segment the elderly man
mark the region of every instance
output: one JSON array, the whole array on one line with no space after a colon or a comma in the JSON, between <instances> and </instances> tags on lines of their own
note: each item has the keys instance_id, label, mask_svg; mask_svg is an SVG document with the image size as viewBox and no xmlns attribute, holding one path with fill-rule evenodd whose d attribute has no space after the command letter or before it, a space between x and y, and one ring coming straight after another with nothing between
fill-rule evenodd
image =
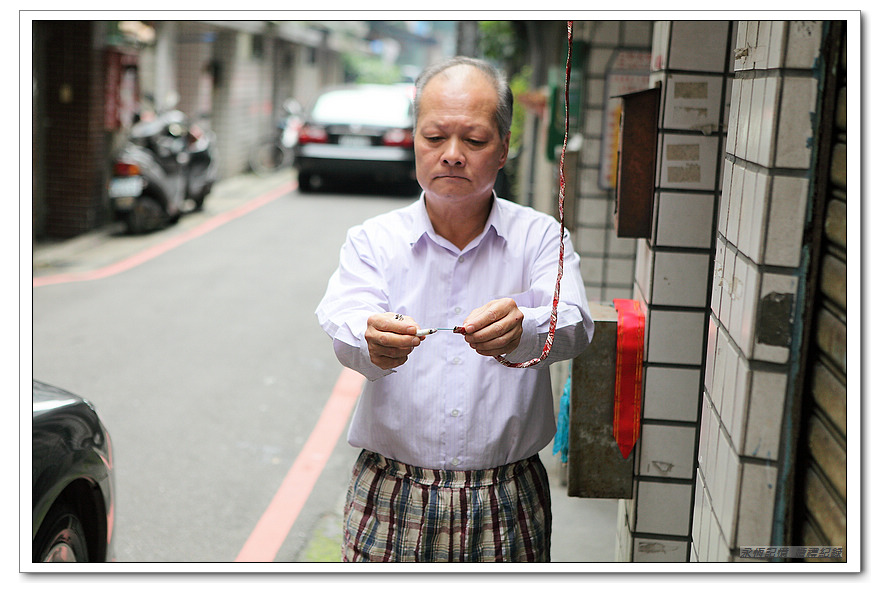
<instances>
[{"instance_id":1,"label":"elderly man","mask_svg":"<svg viewBox=\"0 0 880 593\"><path fill-rule=\"evenodd\" d=\"M484 61L456 58L427 69L415 84L415 149L417 178L424 192L417 202L352 227L341 250L340 261L316 314L331 339L338 359L368 379L354 414L347 439L362 451L355 465L345 506L343 561L549 561L551 522L549 483L538 453L556 434L548 364L576 356L588 345L593 329L576 255L566 234L566 254L554 346L548 359L528 369L508 368L494 359L498 354L515 363L539 356L548 331L559 257L559 223L553 218L497 197L492 187L508 153L513 98L503 76ZM464 335L442 331L424 337L419 329L463 327Z\"/></svg>"}]
</instances>

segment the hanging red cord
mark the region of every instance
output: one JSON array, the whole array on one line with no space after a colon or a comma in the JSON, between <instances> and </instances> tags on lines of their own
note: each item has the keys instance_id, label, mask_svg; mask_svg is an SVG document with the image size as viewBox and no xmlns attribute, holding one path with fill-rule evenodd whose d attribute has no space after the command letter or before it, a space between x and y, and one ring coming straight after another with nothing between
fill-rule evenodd
<instances>
[{"instance_id":1,"label":"hanging red cord","mask_svg":"<svg viewBox=\"0 0 880 593\"><path fill-rule=\"evenodd\" d=\"M569 87L571 70L572 34L573 21L567 21L567 34L568 48L565 73L564 100L565 109L564 134L559 169L560 187L558 197L559 202L560 240L558 271L551 312L548 335L540 356L531 360L519 363L513 363L500 356L494 357L503 365L513 368L527 368L539 363L546 359L552 347L557 323L557 313L561 281L563 273L564 243L565 230L564 225L564 208L565 186L564 163L569 127Z\"/></svg>"}]
</instances>

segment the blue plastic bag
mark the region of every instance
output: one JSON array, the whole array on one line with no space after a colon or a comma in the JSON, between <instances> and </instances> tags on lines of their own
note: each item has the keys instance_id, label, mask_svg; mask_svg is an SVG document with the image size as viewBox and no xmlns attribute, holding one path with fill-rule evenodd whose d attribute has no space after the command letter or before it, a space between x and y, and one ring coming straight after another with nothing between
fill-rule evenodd
<instances>
[{"instance_id":1,"label":"blue plastic bag","mask_svg":"<svg viewBox=\"0 0 880 593\"><path fill-rule=\"evenodd\" d=\"M559 410L557 422L557 430L555 436L553 451L553 455L561 454L561 461L567 464L569 449L569 415L571 380L571 372L570 372L560 399Z\"/></svg>"}]
</instances>

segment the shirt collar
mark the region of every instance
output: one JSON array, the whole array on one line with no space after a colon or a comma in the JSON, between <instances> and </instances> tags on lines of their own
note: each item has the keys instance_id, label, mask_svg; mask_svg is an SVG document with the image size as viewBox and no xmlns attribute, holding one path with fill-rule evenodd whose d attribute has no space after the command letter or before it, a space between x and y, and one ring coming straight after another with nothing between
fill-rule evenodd
<instances>
[{"instance_id":1,"label":"shirt collar","mask_svg":"<svg viewBox=\"0 0 880 593\"><path fill-rule=\"evenodd\" d=\"M424 190L415 206L417 214L414 218L414 223L410 231L409 241L411 246L415 246L423 236L428 236L437 243L445 242L435 233L426 208ZM480 242L490 229L494 229L496 236L506 240L509 229L509 222L505 210L503 200L499 199L493 188L493 198L492 207L485 228L476 240L475 245Z\"/></svg>"}]
</instances>

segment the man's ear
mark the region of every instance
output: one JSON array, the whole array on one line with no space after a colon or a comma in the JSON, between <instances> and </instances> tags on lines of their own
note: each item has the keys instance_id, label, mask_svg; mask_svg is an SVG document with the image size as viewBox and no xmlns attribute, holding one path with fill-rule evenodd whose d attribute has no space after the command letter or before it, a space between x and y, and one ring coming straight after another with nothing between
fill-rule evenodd
<instances>
[{"instance_id":1,"label":"man's ear","mask_svg":"<svg viewBox=\"0 0 880 593\"><path fill-rule=\"evenodd\" d=\"M500 158L498 168L499 170L505 165L508 158L509 147L510 137L510 133L509 131L503 140L503 149Z\"/></svg>"}]
</instances>

